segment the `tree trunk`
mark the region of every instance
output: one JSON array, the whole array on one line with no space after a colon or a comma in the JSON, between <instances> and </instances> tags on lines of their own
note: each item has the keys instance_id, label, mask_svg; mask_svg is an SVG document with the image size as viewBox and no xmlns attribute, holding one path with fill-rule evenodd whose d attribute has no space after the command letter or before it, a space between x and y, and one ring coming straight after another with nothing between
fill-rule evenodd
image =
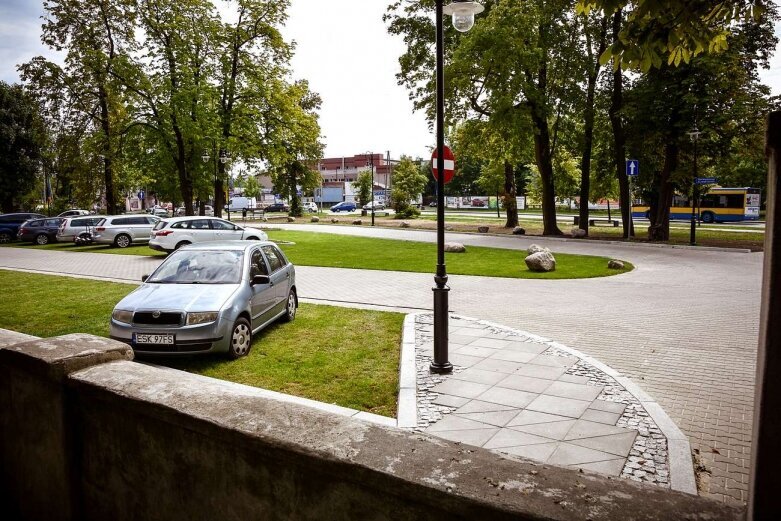
<instances>
[{"instance_id":1,"label":"tree trunk","mask_svg":"<svg viewBox=\"0 0 781 521\"><path fill-rule=\"evenodd\" d=\"M223 163L218 159L227 152L221 148L218 152L217 163L217 177L214 181L214 217L222 217L222 210L226 203L225 192L225 184L224 180L225 178L226 164Z\"/></svg>"},{"instance_id":2,"label":"tree trunk","mask_svg":"<svg viewBox=\"0 0 781 521\"><path fill-rule=\"evenodd\" d=\"M519 225L517 202L517 188L515 178L515 173L512 164L505 160L504 170L505 176L505 183L504 183L505 195L504 205L506 210L506 215L507 217L505 227L508 228L514 228ZM497 199L497 207L498 205L498 197Z\"/></svg>"},{"instance_id":3,"label":"tree trunk","mask_svg":"<svg viewBox=\"0 0 781 521\"><path fill-rule=\"evenodd\" d=\"M626 172L626 154L625 149L626 137L620 112L623 106L623 72L619 69L614 71L613 76L611 102L609 113L614 141L614 162L616 174L619 182L619 196L623 230L623 238L634 237L634 230L632 224L630 210L630 199L629 182ZM620 9L615 13L613 21L613 42L618 41L622 18L622 13Z\"/></svg>"},{"instance_id":4,"label":"tree trunk","mask_svg":"<svg viewBox=\"0 0 781 521\"><path fill-rule=\"evenodd\" d=\"M654 241L669 241L669 231L670 209L674 192L670 177L672 173L677 167L679 150L676 142L672 139L665 147L665 155L664 164L659 177L658 188L658 194L655 207L651 212L652 221L648 231L648 239Z\"/></svg>"},{"instance_id":5,"label":"tree trunk","mask_svg":"<svg viewBox=\"0 0 781 521\"><path fill-rule=\"evenodd\" d=\"M544 226L543 235L562 235L561 230L557 227L556 215L555 192L552 161L550 146L550 138L547 120L538 116L533 112L532 118L537 129L534 136L535 150L535 157L542 183L542 200L543 222Z\"/></svg>"},{"instance_id":6,"label":"tree trunk","mask_svg":"<svg viewBox=\"0 0 781 521\"><path fill-rule=\"evenodd\" d=\"M103 148L104 162L104 174L105 192L107 211L107 215L114 215L116 212L116 199L113 180L113 162L111 142L112 137L108 101L108 95L103 85L99 85L98 90L100 110L100 122L105 142Z\"/></svg>"}]
</instances>

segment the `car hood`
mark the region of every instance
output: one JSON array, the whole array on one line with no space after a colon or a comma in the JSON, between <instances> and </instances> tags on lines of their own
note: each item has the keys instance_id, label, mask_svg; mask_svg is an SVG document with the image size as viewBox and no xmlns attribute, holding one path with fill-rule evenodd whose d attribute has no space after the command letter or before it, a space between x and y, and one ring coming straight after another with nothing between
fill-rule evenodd
<instances>
[{"instance_id":1,"label":"car hood","mask_svg":"<svg viewBox=\"0 0 781 521\"><path fill-rule=\"evenodd\" d=\"M240 284L167 284L145 283L120 301L116 308L133 311L141 309L150 310L180 310L192 312L203 311L219 311L227 301L239 288Z\"/></svg>"}]
</instances>

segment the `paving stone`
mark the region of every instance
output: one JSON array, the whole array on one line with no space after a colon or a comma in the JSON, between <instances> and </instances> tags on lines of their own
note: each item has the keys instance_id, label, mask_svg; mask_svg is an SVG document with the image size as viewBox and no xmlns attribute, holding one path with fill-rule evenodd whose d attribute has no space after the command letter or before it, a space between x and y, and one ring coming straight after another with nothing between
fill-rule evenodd
<instances>
[{"instance_id":1,"label":"paving stone","mask_svg":"<svg viewBox=\"0 0 781 521\"><path fill-rule=\"evenodd\" d=\"M623 468L625 459L621 458L611 460L573 465L569 466L572 468L576 468L611 476L619 476Z\"/></svg>"},{"instance_id":2,"label":"paving stone","mask_svg":"<svg viewBox=\"0 0 781 521\"><path fill-rule=\"evenodd\" d=\"M613 460L616 459L615 455L600 451L565 443L559 443L557 448L548 459L546 463L563 466L578 465L589 463Z\"/></svg>"},{"instance_id":3,"label":"paving stone","mask_svg":"<svg viewBox=\"0 0 781 521\"><path fill-rule=\"evenodd\" d=\"M448 337L449 343L453 344L464 345L469 344L474 341L477 337L466 335L457 334L449 333Z\"/></svg>"},{"instance_id":4,"label":"paving stone","mask_svg":"<svg viewBox=\"0 0 781 521\"><path fill-rule=\"evenodd\" d=\"M528 363L532 364L553 367L558 367L569 368L579 359L573 356L567 356L563 357L546 355L539 355Z\"/></svg>"},{"instance_id":5,"label":"paving stone","mask_svg":"<svg viewBox=\"0 0 781 521\"><path fill-rule=\"evenodd\" d=\"M518 351L505 350L497 351L490 355L490 359L524 363L528 362L538 356L540 356L533 353L529 353Z\"/></svg>"},{"instance_id":6,"label":"paving stone","mask_svg":"<svg viewBox=\"0 0 781 521\"><path fill-rule=\"evenodd\" d=\"M536 393L541 393L547 389L552 383L550 380L541 379L514 374L509 376L503 375L504 377L498 384L502 387L518 390Z\"/></svg>"},{"instance_id":7,"label":"paving stone","mask_svg":"<svg viewBox=\"0 0 781 521\"><path fill-rule=\"evenodd\" d=\"M562 376L565 372L567 368L559 367L554 367L526 364L522 365L518 364L518 366L514 373L519 375L545 379L556 380Z\"/></svg>"},{"instance_id":8,"label":"paving stone","mask_svg":"<svg viewBox=\"0 0 781 521\"><path fill-rule=\"evenodd\" d=\"M580 376L568 374L564 374L557 380L564 382L574 383L579 384L585 384L589 382L589 378L584 376Z\"/></svg>"},{"instance_id":9,"label":"paving stone","mask_svg":"<svg viewBox=\"0 0 781 521\"><path fill-rule=\"evenodd\" d=\"M479 337L488 338L503 339L503 336L494 335L490 333L484 328L479 328L463 327L456 329L450 329L449 334L459 335L466 336L470 336L475 338Z\"/></svg>"},{"instance_id":10,"label":"paving stone","mask_svg":"<svg viewBox=\"0 0 781 521\"><path fill-rule=\"evenodd\" d=\"M517 369L521 367L521 363L499 360L495 360L489 358L476 363L473 367L483 370L500 372L508 374L514 373Z\"/></svg>"},{"instance_id":11,"label":"paving stone","mask_svg":"<svg viewBox=\"0 0 781 521\"><path fill-rule=\"evenodd\" d=\"M467 403L470 399L445 394L441 394L433 400L433 403L450 407L459 407Z\"/></svg>"},{"instance_id":12,"label":"paving stone","mask_svg":"<svg viewBox=\"0 0 781 521\"><path fill-rule=\"evenodd\" d=\"M517 408L505 405L477 400L472 400L464 405L460 406L456 412L461 413L485 412L500 411L514 411L517 415Z\"/></svg>"},{"instance_id":13,"label":"paving stone","mask_svg":"<svg viewBox=\"0 0 781 521\"><path fill-rule=\"evenodd\" d=\"M469 419L456 415L447 415L441 420L433 424L426 429L426 432L432 432L455 431L494 428L494 426Z\"/></svg>"},{"instance_id":14,"label":"paving stone","mask_svg":"<svg viewBox=\"0 0 781 521\"><path fill-rule=\"evenodd\" d=\"M504 349L506 350L523 352L535 354L540 354L547 350L547 346L539 344L528 342L508 342L508 345Z\"/></svg>"},{"instance_id":15,"label":"paving stone","mask_svg":"<svg viewBox=\"0 0 781 521\"><path fill-rule=\"evenodd\" d=\"M506 347L510 342L506 340L492 337L478 337L469 345L484 347L494 349L502 349Z\"/></svg>"},{"instance_id":16,"label":"paving stone","mask_svg":"<svg viewBox=\"0 0 781 521\"><path fill-rule=\"evenodd\" d=\"M519 408L524 408L539 395L532 393L495 386L476 397L482 401L492 402Z\"/></svg>"},{"instance_id":17,"label":"paving stone","mask_svg":"<svg viewBox=\"0 0 781 521\"><path fill-rule=\"evenodd\" d=\"M604 423L610 425L615 425L621 416L621 414L602 411L597 410L593 409L589 409L581 415L581 419L595 422Z\"/></svg>"},{"instance_id":18,"label":"paving stone","mask_svg":"<svg viewBox=\"0 0 781 521\"><path fill-rule=\"evenodd\" d=\"M449 379L444 382L436 386L432 390L432 392L446 394L468 398L474 398L483 393L491 387L490 385L471 382Z\"/></svg>"},{"instance_id":19,"label":"paving stone","mask_svg":"<svg viewBox=\"0 0 781 521\"><path fill-rule=\"evenodd\" d=\"M499 449L493 449L497 452L502 452L530 459L541 462L545 462L557 448L558 444L556 443L541 443L537 444L512 447L506 447Z\"/></svg>"},{"instance_id":20,"label":"paving stone","mask_svg":"<svg viewBox=\"0 0 781 521\"><path fill-rule=\"evenodd\" d=\"M508 423L508 427L537 424L544 423L562 421L572 419L568 417L527 410L523 410L511 421Z\"/></svg>"},{"instance_id":21,"label":"paving stone","mask_svg":"<svg viewBox=\"0 0 781 521\"><path fill-rule=\"evenodd\" d=\"M603 386L594 386L556 381L545 390L545 394L550 395L587 401L592 402L603 391Z\"/></svg>"},{"instance_id":22,"label":"paving stone","mask_svg":"<svg viewBox=\"0 0 781 521\"><path fill-rule=\"evenodd\" d=\"M451 431L439 431L434 434L437 436L452 441L472 445L480 448L498 432L498 428L489 428L487 429L459 430Z\"/></svg>"},{"instance_id":23,"label":"paving stone","mask_svg":"<svg viewBox=\"0 0 781 521\"><path fill-rule=\"evenodd\" d=\"M617 456L626 457L630 451L637 435L636 431L629 431L624 433L618 434L573 440L568 441L572 444L614 454Z\"/></svg>"},{"instance_id":24,"label":"paving stone","mask_svg":"<svg viewBox=\"0 0 781 521\"><path fill-rule=\"evenodd\" d=\"M593 422L582 420L578 420L566 436L565 440L571 440L582 439L592 437L603 436L615 434L621 434L627 432L627 429L619 427Z\"/></svg>"},{"instance_id":25,"label":"paving stone","mask_svg":"<svg viewBox=\"0 0 781 521\"><path fill-rule=\"evenodd\" d=\"M623 414L626 407L626 405L622 403L602 400L595 400L589 408L592 409L614 413Z\"/></svg>"},{"instance_id":26,"label":"paving stone","mask_svg":"<svg viewBox=\"0 0 781 521\"><path fill-rule=\"evenodd\" d=\"M483 358L487 358L496 353L498 350L487 347L476 346L473 344L463 346L459 347L451 351L451 355L462 355L478 357Z\"/></svg>"},{"instance_id":27,"label":"paving stone","mask_svg":"<svg viewBox=\"0 0 781 521\"><path fill-rule=\"evenodd\" d=\"M579 418L586 410L590 402L586 401L547 395L540 395L527 406L527 409L530 410L552 414L556 414L573 418Z\"/></svg>"},{"instance_id":28,"label":"paving stone","mask_svg":"<svg viewBox=\"0 0 781 521\"><path fill-rule=\"evenodd\" d=\"M576 420L566 420L562 421L541 423L528 425L522 425L510 427L514 430L545 437L555 440L563 440L571 428L574 424Z\"/></svg>"},{"instance_id":29,"label":"paving stone","mask_svg":"<svg viewBox=\"0 0 781 521\"><path fill-rule=\"evenodd\" d=\"M492 438L483 445L484 448L491 449L507 447L513 447L537 444L542 443L550 443L550 439L521 432L508 429L500 429Z\"/></svg>"},{"instance_id":30,"label":"paving stone","mask_svg":"<svg viewBox=\"0 0 781 521\"><path fill-rule=\"evenodd\" d=\"M471 367L480 362L483 358L465 355L457 354L452 354L449 356L451 364L466 368Z\"/></svg>"},{"instance_id":31,"label":"paving stone","mask_svg":"<svg viewBox=\"0 0 781 521\"><path fill-rule=\"evenodd\" d=\"M457 410L456 412L457 416L461 416L470 419L499 427L503 427L517 415L517 410L509 410L507 411L480 412L460 414Z\"/></svg>"},{"instance_id":32,"label":"paving stone","mask_svg":"<svg viewBox=\"0 0 781 521\"><path fill-rule=\"evenodd\" d=\"M477 369L472 367L457 373L453 373L450 378L458 380L470 381L471 382L492 385L494 385L507 378L506 374L492 371L488 371Z\"/></svg>"}]
</instances>

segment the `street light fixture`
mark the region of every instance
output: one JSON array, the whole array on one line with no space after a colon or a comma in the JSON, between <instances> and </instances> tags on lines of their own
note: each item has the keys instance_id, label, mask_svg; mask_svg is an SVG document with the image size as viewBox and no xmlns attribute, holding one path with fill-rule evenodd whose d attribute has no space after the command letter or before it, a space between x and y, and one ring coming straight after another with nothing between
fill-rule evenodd
<instances>
[{"instance_id":1,"label":"street light fixture","mask_svg":"<svg viewBox=\"0 0 781 521\"><path fill-rule=\"evenodd\" d=\"M474 26L474 16L485 9L479 2L465 1L456 1L445 7L443 0L436 0L436 121L437 143L437 167L439 174L437 182L437 264L435 277L434 298L434 358L430 365L430 371L439 374L451 373L453 369L448 356L448 293L450 289L447 285L448 278L446 270L444 249L445 239L444 222L445 218L444 209L444 173L445 169L444 138L444 34L443 14L452 15L454 27L461 32L469 31Z\"/></svg>"},{"instance_id":2,"label":"street light fixture","mask_svg":"<svg viewBox=\"0 0 781 521\"><path fill-rule=\"evenodd\" d=\"M698 142L702 132L697 128L696 123L692 130L687 133L690 139L694 144L694 164L692 190L692 208L691 217L690 240L690 245L696 245L696 231L697 211L696 206L698 195L697 183L698 173Z\"/></svg>"},{"instance_id":3,"label":"street light fixture","mask_svg":"<svg viewBox=\"0 0 781 521\"><path fill-rule=\"evenodd\" d=\"M211 141L214 160L214 192L215 211L219 215L221 212L222 208L218 208L217 202L218 200L218 192L223 190L223 184L221 179L219 179L218 162L224 165L228 164L232 159L230 153L227 151L220 151L219 156L217 152L217 145L216 141L213 137L207 136L207 138ZM201 157L204 163L208 163L212 157L208 149L204 149Z\"/></svg>"}]
</instances>

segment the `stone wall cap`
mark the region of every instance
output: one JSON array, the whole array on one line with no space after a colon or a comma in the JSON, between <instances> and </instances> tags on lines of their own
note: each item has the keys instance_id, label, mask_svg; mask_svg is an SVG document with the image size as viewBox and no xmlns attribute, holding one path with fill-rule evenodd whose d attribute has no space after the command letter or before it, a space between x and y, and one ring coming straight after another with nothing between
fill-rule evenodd
<instances>
[{"instance_id":1,"label":"stone wall cap","mask_svg":"<svg viewBox=\"0 0 781 521\"><path fill-rule=\"evenodd\" d=\"M0 364L7 365L15 365L57 381L63 380L69 374L91 366L119 360L133 360L133 350L126 344L113 340L88 334L69 334L57 337L38 339L7 346L0 350Z\"/></svg>"}]
</instances>

